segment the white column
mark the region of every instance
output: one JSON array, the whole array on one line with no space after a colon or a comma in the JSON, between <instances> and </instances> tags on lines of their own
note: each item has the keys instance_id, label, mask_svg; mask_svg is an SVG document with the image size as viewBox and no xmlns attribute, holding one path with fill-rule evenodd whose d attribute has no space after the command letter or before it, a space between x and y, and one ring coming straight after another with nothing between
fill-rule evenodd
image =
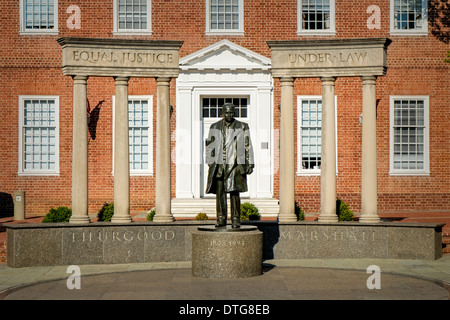
<instances>
[{"instance_id":1,"label":"white column","mask_svg":"<svg viewBox=\"0 0 450 320\"><path fill-rule=\"evenodd\" d=\"M361 192L362 210L359 221L361 222L376 223L381 222L377 212L377 157L376 112L376 99L375 76L362 76L363 83L362 94L363 98L362 145L362 188Z\"/></svg>"},{"instance_id":2,"label":"white column","mask_svg":"<svg viewBox=\"0 0 450 320\"><path fill-rule=\"evenodd\" d=\"M73 86L73 138L72 161L72 215L70 219L70 223L89 223L90 221L88 214L88 155L87 118L87 76L75 76Z\"/></svg>"},{"instance_id":3,"label":"white column","mask_svg":"<svg viewBox=\"0 0 450 320\"><path fill-rule=\"evenodd\" d=\"M131 222L130 209L129 164L129 134L128 111L128 78L124 77L117 77L115 80L115 106L114 159L114 214L111 221L119 223L126 222Z\"/></svg>"},{"instance_id":4,"label":"white column","mask_svg":"<svg viewBox=\"0 0 450 320\"><path fill-rule=\"evenodd\" d=\"M157 117L156 140L156 212L153 221L158 222L173 222L173 216L171 212L171 172L170 131L170 78L157 78Z\"/></svg>"},{"instance_id":5,"label":"white column","mask_svg":"<svg viewBox=\"0 0 450 320\"><path fill-rule=\"evenodd\" d=\"M334 91L335 77L325 77L320 80L322 80L322 136L321 159L321 211L319 217L319 222L337 222L338 218L336 212L336 160L335 125L335 102Z\"/></svg>"},{"instance_id":6,"label":"white column","mask_svg":"<svg viewBox=\"0 0 450 320\"><path fill-rule=\"evenodd\" d=\"M278 218L279 222L293 222L297 221L297 217L295 215L295 200L294 196L295 188L294 182L295 174L294 147L294 78L288 77L280 78L281 84L281 109L280 132L280 171L279 190L280 210Z\"/></svg>"}]
</instances>

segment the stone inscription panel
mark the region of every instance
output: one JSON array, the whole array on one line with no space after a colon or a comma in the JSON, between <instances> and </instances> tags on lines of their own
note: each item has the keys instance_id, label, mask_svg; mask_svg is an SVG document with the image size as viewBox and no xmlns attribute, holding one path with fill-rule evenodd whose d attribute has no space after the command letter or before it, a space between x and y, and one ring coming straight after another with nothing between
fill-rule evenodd
<instances>
[{"instance_id":1,"label":"stone inscription panel","mask_svg":"<svg viewBox=\"0 0 450 320\"><path fill-rule=\"evenodd\" d=\"M75 38L65 37L58 39L58 43L62 46L62 64L63 74L68 75L105 76L152 77L177 77L179 72L179 50L183 41L159 40L142 40Z\"/></svg>"},{"instance_id":2,"label":"stone inscription panel","mask_svg":"<svg viewBox=\"0 0 450 320\"><path fill-rule=\"evenodd\" d=\"M268 41L267 43L271 49L272 67L272 73L274 77L310 77L343 76L384 75L386 70L386 55L387 47L390 43L390 39L380 38L374 39L320 40L306 41Z\"/></svg>"},{"instance_id":3,"label":"stone inscription panel","mask_svg":"<svg viewBox=\"0 0 450 320\"><path fill-rule=\"evenodd\" d=\"M176 53L170 52L153 51L145 50L130 50L96 49L74 48L68 48L67 52L65 52L65 63L74 66L78 65L83 66L89 66L112 67L116 66L121 67L140 67L145 68L176 67L174 62L177 58Z\"/></svg>"},{"instance_id":4,"label":"stone inscription panel","mask_svg":"<svg viewBox=\"0 0 450 320\"><path fill-rule=\"evenodd\" d=\"M287 52L287 59L290 67L298 68L315 66L319 67L354 66L363 66L368 64L369 60L373 58L368 50L342 50L308 50Z\"/></svg>"},{"instance_id":5,"label":"stone inscription panel","mask_svg":"<svg viewBox=\"0 0 450 320\"><path fill-rule=\"evenodd\" d=\"M322 258L326 257L333 258L343 257L356 258L370 257L375 258L382 258L387 256L387 230L380 228L363 227L317 226L312 225L296 226L286 226L279 227L279 237L278 241L274 246L274 256L281 258L287 257L310 258Z\"/></svg>"},{"instance_id":6,"label":"stone inscription panel","mask_svg":"<svg viewBox=\"0 0 450 320\"><path fill-rule=\"evenodd\" d=\"M180 261L185 260L185 229L180 227L176 228L168 226L162 226L148 227L142 226L131 228L116 226L111 227L85 228L73 228L65 230L63 237L63 261L66 263L84 263L88 264L97 263L133 263L159 261Z\"/></svg>"}]
</instances>

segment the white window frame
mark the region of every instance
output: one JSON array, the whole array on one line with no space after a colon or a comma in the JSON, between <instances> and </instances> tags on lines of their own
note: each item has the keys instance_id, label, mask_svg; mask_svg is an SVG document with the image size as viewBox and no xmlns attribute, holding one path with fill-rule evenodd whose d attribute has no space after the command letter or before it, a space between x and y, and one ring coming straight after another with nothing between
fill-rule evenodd
<instances>
[{"instance_id":1,"label":"white window frame","mask_svg":"<svg viewBox=\"0 0 450 320\"><path fill-rule=\"evenodd\" d=\"M415 95L408 95L406 96L390 96L390 156L389 154L390 162L390 169L389 174L394 176L395 175L424 175L428 176L430 173L429 144L429 96ZM423 169L394 169L394 100L423 100L424 102L424 167Z\"/></svg>"},{"instance_id":2,"label":"white window frame","mask_svg":"<svg viewBox=\"0 0 450 320\"><path fill-rule=\"evenodd\" d=\"M151 5L152 7L152 2L151 0L147 0L147 28L145 29L119 29L118 12L118 1L120 0L114 0L113 3L113 34L116 35L152 35L152 12Z\"/></svg>"},{"instance_id":3,"label":"white window frame","mask_svg":"<svg viewBox=\"0 0 450 320\"><path fill-rule=\"evenodd\" d=\"M18 157L19 161L18 166L18 176L59 176L60 172L59 161L59 96L39 95L20 95L19 98L19 139ZM55 169L51 170L25 170L24 165L24 142L25 144L23 133L25 112L24 111L24 102L27 100L55 100Z\"/></svg>"},{"instance_id":4,"label":"white window frame","mask_svg":"<svg viewBox=\"0 0 450 320\"><path fill-rule=\"evenodd\" d=\"M332 36L336 35L335 24L335 0L330 0L330 29L324 30L309 30L303 29L302 8L302 4L303 0L297 0L297 34L303 36L310 36L308 35L314 36L319 35Z\"/></svg>"},{"instance_id":5,"label":"white window frame","mask_svg":"<svg viewBox=\"0 0 450 320\"><path fill-rule=\"evenodd\" d=\"M20 20L19 24L20 24L19 34L22 35L57 35L59 34L58 27L58 0L54 0L54 29L26 29L25 8L25 0L20 0L19 2Z\"/></svg>"},{"instance_id":6,"label":"white window frame","mask_svg":"<svg viewBox=\"0 0 450 320\"><path fill-rule=\"evenodd\" d=\"M396 29L395 26L395 21L394 17L395 13L394 11L395 5L395 0L390 0L390 34L392 35L413 36L417 36L428 35L428 21L427 4L427 0L422 0L422 28L420 29L409 29L405 30L401 29Z\"/></svg>"},{"instance_id":7,"label":"white window frame","mask_svg":"<svg viewBox=\"0 0 450 320\"><path fill-rule=\"evenodd\" d=\"M239 0L239 28L237 29L211 29L210 19L211 11L211 0L206 0L206 30L205 34L208 35L244 35L244 2L243 0Z\"/></svg>"},{"instance_id":8,"label":"white window frame","mask_svg":"<svg viewBox=\"0 0 450 320\"><path fill-rule=\"evenodd\" d=\"M153 171L153 146L154 142L153 141L153 95L129 95L128 100L148 100L148 130L149 134L148 139L148 169L144 170L139 170L130 168L130 176L153 176L154 172ZM115 150L114 146L115 126L115 96L112 96L113 110L113 136L112 134L113 142L113 161L112 159L113 166L112 175L114 175L114 154Z\"/></svg>"},{"instance_id":9,"label":"white window frame","mask_svg":"<svg viewBox=\"0 0 450 320\"><path fill-rule=\"evenodd\" d=\"M322 100L322 95L298 95L297 98L297 176L317 176L321 175L321 169L303 169L302 162L302 135L301 131L302 125L302 111L301 106L303 100ZM338 173L338 165L337 167L338 159L337 131L337 96L335 96L335 141L336 151L335 149L336 155L336 176Z\"/></svg>"}]
</instances>

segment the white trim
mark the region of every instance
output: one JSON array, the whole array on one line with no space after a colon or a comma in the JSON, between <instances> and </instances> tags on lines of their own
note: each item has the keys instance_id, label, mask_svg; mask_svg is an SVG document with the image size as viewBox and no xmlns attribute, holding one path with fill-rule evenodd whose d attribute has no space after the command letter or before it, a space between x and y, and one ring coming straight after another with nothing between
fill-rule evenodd
<instances>
[{"instance_id":1,"label":"white trim","mask_svg":"<svg viewBox=\"0 0 450 320\"><path fill-rule=\"evenodd\" d=\"M297 98L297 172L297 176L321 176L321 169L302 169L302 138L301 131L302 115L301 102L304 100L322 100L322 95L298 95ZM337 96L335 96L335 130L336 162L336 176L338 173L338 155L337 132Z\"/></svg>"},{"instance_id":2,"label":"white trim","mask_svg":"<svg viewBox=\"0 0 450 320\"><path fill-rule=\"evenodd\" d=\"M17 174L20 176L59 176L60 172L59 161L59 96L41 95L19 95L19 133L18 140L19 144L18 149L18 170ZM24 100L55 100L55 170L36 170L28 171L24 170L23 163L24 142L23 138L24 116Z\"/></svg>"},{"instance_id":3,"label":"white trim","mask_svg":"<svg viewBox=\"0 0 450 320\"><path fill-rule=\"evenodd\" d=\"M303 30L302 27L302 1L304 0L297 0L297 35L302 36L332 36L336 35L335 24L335 0L330 0L330 29L324 30Z\"/></svg>"},{"instance_id":4,"label":"white trim","mask_svg":"<svg viewBox=\"0 0 450 320\"><path fill-rule=\"evenodd\" d=\"M210 11L211 5L210 0L206 0L205 3L205 9L206 7L205 14L206 14L205 21L205 34L208 35L232 35L241 36L245 34L244 29L244 12L243 5L244 7L244 2L243 0L239 0L239 29L226 29L222 30L216 29L211 29L210 24Z\"/></svg>"},{"instance_id":5,"label":"white trim","mask_svg":"<svg viewBox=\"0 0 450 320\"><path fill-rule=\"evenodd\" d=\"M389 121L390 125L389 136L390 141L389 150L389 175L394 176L398 175L399 176L426 176L430 175L429 141L429 96L417 95L403 95L401 96L390 96L390 100ZM424 169L394 169L394 100L424 100Z\"/></svg>"},{"instance_id":6,"label":"white trim","mask_svg":"<svg viewBox=\"0 0 450 320\"><path fill-rule=\"evenodd\" d=\"M20 0L19 3L19 9L20 13L19 24L20 24L19 29L19 34L22 35L57 35L59 34L58 25L59 20L58 19L58 0L54 0L54 29L38 29L40 30L26 29L25 27L26 23L25 22L25 17L24 1L26 0Z\"/></svg>"},{"instance_id":7,"label":"white trim","mask_svg":"<svg viewBox=\"0 0 450 320\"><path fill-rule=\"evenodd\" d=\"M202 156L201 145L201 137L200 96L250 96L249 103L254 107L251 111L250 128L255 158L259 160L253 173L249 177L250 198L273 198L273 181L274 173L279 169L274 166L274 144L279 134L278 130L273 130L273 118L274 114L273 101L273 80L270 73L270 59L266 58L227 40L223 40L180 59L180 73L176 81L176 103L177 107L176 118L177 127L176 134L176 146L172 152L176 152L176 199L187 199L200 198L201 193L200 180L200 173ZM263 142L268 142L268 149L261 147Z\"/></svg>"},{"instance_id":8,"label":"white trim","mask_svg":"<svg viewBox=\"0 0 450 320\"><path fill-rule=\"evenodd\" d=\"M113 35L152 35L152 9L151 11L152 2L151 0L147 0L147 29L127 29L119 30L118 21L118 0L113 0Z\"/></svg>"},{"instance_id":9,"label":"white trim","mask_svg":"<svg viewBox=\"0 0 450 320\"><path fill-rule=\"evenodd\" d=\"M128 95L128 101L139 100L148 100L148 116L149 114L148 123L149 124L148 129L149 134L148 141L148 170L140 170L130 169L130 176L154 176L153 167L153 95ZM113 111L112 128L112 139L113 143L112 150L112 171L111 173L114 177L114 146L115 124L115 95L113 95L112 98Z\"/></svg>"},{"instance_id":10,"label":"white trim","mask_svg":"<svg viewBox=\"0 0 450 320\"><path fill-rule=\"evenodd\" d=\"M422 0L422 29L404 30L395 29L394 13L395 1L396 0L390 0L390 35L409 36L427 36L428 34L428 21L427 4L427 0Z\"/></svg>"}]
</instances>

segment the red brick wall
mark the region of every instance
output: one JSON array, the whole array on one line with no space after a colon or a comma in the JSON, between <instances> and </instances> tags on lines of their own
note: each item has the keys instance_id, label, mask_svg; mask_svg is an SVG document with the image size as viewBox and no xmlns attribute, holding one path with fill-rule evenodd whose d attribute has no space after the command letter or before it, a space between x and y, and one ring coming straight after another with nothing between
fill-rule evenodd
<instances>
[{"instance_id":1,"label":"red brick wall","mask_svg":"<svg viewBox=\"0 0 450 320\"><path fill-rule=\"evenodd\" d=\"M378 37L390 37L393 41L388 50L388 73L377 80L378 189L380 211L444 210L450 209L450 120L449 65L443 62L449 45L431 35L432 23L427 36L390 36L389 31L389 0L355 1L336 0L336 37L297 37L297 0L260 0L244 1L244 36L205 36L205 1L191 0L180 1L152 0L152 36L132 36L132 38L182 40L181 57L225 38L260 54L271 57L266 40L280 40ZM11 193L20 188L26 191L27 214L44 214L52 207L71 204L72 94L72 80L61 73L61 49L55 40L63 36L78 37L121 38L113 35L112 1L86 0L59 1L59 36L31 36L19 35L19 0L2 0L0 9L3 13L1 39L0 116L4 123L0 127L0 192ZM18 95L58 95L60 99L60 175L56 177L40 177L18 176ZM428 95L430 100L430 176L389 176L389 95ZM357 212L360 208L361 170L361 126L358 119L362 111L361 79L357 78L338 78L336 84L338 127L338 168L337 187L338 197L349 203L351 208ZM97 139L89 141L89 212L97 212L105 201L113 201L112 152L112 96L114 92L113 78L89 78L88 83L88 97L92 108L103 99L97 130ZM306 212L318 212L320 207L320 177L296 176L296 199ZM154 206L154 177L131 177L131 210L147 210ZM153 119L156 119L156 83L154 79L130 79L129 95L153 95ZM320 79L296 79L295 84L295 95L321 95ZM378 5L381 10L381 29L369 30L366 25L368 5ZM65 23L70 14L65 11L71 5L78 5L81 10L81 30L69 30ZM274 129L279 130L280 81L274 79ZM176 128L175 80L171 86L171 103L174 108L171 120L172 131ZM278 198L279 176L277 170L274 179L274 196ZM279 143L275 141L275 168L279 166ZM172 196L175 196L175 166L172 162Z\"/></svg>"}]
</instances>

